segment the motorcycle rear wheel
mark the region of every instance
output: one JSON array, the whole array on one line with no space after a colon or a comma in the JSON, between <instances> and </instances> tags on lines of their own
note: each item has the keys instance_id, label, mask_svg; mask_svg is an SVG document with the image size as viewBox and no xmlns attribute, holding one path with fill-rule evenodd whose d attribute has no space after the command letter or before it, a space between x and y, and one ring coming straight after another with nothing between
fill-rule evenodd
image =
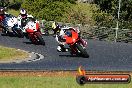
<instances>
[{"instance_id":1,"label":"motorcycle rear wheel","mask_svg":"<svg viewBox=\"0 0 132 88\"><path fill-rule=\"evenodd\" d=\"M4 36L8 36L9 34L9 32L4 28L2 28L2 34L0 35Z\"/></svg>"}]
</instances>

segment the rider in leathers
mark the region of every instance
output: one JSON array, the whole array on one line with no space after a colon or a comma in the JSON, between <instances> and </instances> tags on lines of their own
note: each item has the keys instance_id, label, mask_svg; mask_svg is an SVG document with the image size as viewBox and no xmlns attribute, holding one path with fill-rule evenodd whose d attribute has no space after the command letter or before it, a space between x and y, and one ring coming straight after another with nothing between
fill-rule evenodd
<instances>
[{"instance_id":1,"label":"rider in leathers","mask_svg":"<svg viewBox=\"0 0 132 88\"><path fill-rule=\"evenodd\" d=\"M18 27L19 29L20 27L25 34L25 28L24 28L26 25L29 19L29 18L33 18L33 16L32 15L28 15L26 11L27 10L21 9L20 11L20 15L17 17L18 21Z\"/></svg>"},{"instance_id":2,"label":"rider in leathers","mask_svg":"<svg viewBox=\"0 0 132 88\"><path fill-rule=\"evenodd\" d=\"M58 52L66 52L70 50L68 48L65 48L65 44L66 44L65 40L63 38L64 35L67 34L68 35L70 34L70 32L72 30L76 31L79 34L80 32L79 29L76 29L72 27L65 27L65 28L60 28L60 31L58 35L56 35L55 39L56 39L56 41L60 44L58 45L57 50ZM63 40L64 40L64 41Z\"/></svg>"}]
</instances>

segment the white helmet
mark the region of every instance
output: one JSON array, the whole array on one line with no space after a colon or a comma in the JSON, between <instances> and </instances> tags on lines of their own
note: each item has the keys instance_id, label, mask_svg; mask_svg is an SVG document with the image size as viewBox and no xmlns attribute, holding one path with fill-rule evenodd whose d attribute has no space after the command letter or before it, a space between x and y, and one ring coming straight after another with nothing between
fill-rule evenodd
<instances>
[{"instance_id":1,"label":"white helmet","mask_svg":"<svg viewBox=\"0 0 132 88\"><path fill-rule=\"evenodd\" d=\"M26 10L22 9L20 10L20 14L26 14Z\"/></svg>"},{"instance_id":2,"label":"white helmet","mask_svg":"<svg viewBox=\"0 0 132 88\"><path fill-rule=\"evenodd\" d=\"M25 19L27 17L27 13L26 10L22 9L21 8L20 13L22 18Z\"/></svg>"}]
</instances>

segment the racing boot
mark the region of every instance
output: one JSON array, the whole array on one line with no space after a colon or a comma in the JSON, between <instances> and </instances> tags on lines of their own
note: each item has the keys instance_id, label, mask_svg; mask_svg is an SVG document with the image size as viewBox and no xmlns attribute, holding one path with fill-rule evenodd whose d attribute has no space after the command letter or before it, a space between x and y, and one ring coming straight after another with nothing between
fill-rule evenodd
<instances>
[{"instance_id":1,"label":"racing boot","mask_svg":"<svg viewBox=\"0 0 132 88\"><path fill-rule=\"evenodd\" d=\"M68 48L65 48L64 45L58 45L57 50L59 52L68 52L69 51Z\"/></svg>"}]
</instances>

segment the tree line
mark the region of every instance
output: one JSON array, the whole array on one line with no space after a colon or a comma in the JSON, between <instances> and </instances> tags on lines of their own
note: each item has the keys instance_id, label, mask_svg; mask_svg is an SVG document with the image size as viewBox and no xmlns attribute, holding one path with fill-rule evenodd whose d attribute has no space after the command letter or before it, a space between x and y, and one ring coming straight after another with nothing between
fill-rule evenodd
<instances>
[{"instance_id":1,"label":"tree line","mask_svg":"<svg viewBox=\"0 0 132 88\"><path fill-rule=\"evenodd\" d=\"M93 4L83 3L79 3L75 2L78 0L2 0L0 4L0 5L4 5L1 3L6 2L4 3L10 2L10 8L14 8L18 10L18 8L24 8L31 14L35 17L39 19L44 19L48 21L54 20L55 21L69 22L76 23L87 24L94 25L107 26L109 27L114 26L116 25L117 17L118 6L119 0L94 0L94 2ZM132 0L121 0L121 5L120 18L119 23L120 21L120 27L123 28L132 28L131 24L132 22Z\"/></svg>"}]
</instances>

